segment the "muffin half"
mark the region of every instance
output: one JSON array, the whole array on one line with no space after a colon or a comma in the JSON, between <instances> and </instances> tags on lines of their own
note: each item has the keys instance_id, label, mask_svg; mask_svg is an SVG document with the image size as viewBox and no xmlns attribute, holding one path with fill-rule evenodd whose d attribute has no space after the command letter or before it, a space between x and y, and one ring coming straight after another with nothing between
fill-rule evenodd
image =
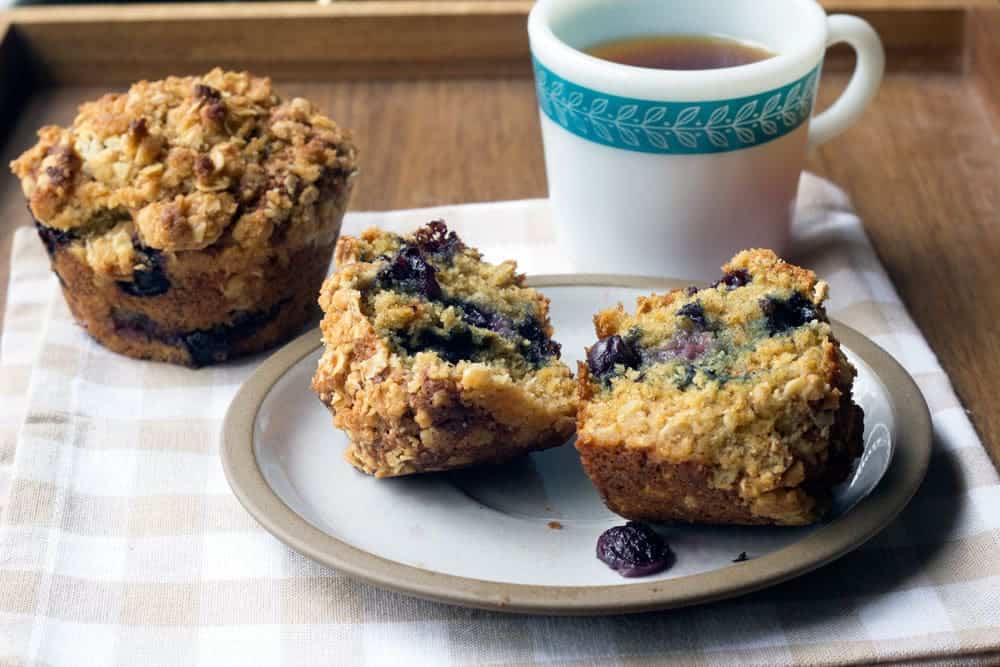
<instances>
[{"instance_id":1,"label":"muffin half","mask_svg":"<svg viewBox=\"0 0 1000 667\"><path fill-rule=\"evenodd\" d=\"M851 390L855 372L832 333L823 306L828 287L811 272L782 261L770 250L740 252L724 269L726 275L712 288L679 290L638 299L635 315L626 313L621 304L594 317L598 340L579 369L578 449L586 471L612 511L631 519L714 523L801 525L819 520L830 506L831 488L845 479L862 449L862 410L852 402Z\"/></svg>"},{"instance_id":2,"label":"muffin half","mask_svg":"<svg viewBox=\"0 0 1000 667\"><path fill-rule=\"evenodd\" d=\"M39 142L10 165L20 180L38 231L76 320L102 345L129 356L199 366L267 348L296 334L316 313L314 297L327 271L356 169L355 149L348 134L301 97L284 101L274 93L269 79L215 69L204 76L136 83L125 94L110 94L84 105L70 127L46 126L39 131Z\"/></svg>"},{"instance_id":3,"label":"muffin half","mask_svg":"<svg viewBox=\"0 0 1000 667\"><path fill-rule=\"evenodd\" d=\"M358 238L342 237L336 249L337 271L323 285L319 302L325 312L322 327L325 350L313 380L314 389L333 414L335 426L344 430L352 441L345 456L357 468L378 478L507 461L526 452L562 445L573 433L576 406L575 385L568 367L559 361L560 347L553 341L546 297L525 286L513 260L494 265L482 261L479 252L465 245L438 220L405 237L369 228Z\"/></svg>"}]
</instances>

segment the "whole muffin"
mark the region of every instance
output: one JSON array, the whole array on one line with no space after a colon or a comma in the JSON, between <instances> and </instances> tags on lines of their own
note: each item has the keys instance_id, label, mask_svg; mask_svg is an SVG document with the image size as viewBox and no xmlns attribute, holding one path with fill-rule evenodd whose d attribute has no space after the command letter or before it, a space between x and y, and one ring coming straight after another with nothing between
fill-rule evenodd
<instances>
[{"instance_id":1,"label":"whole muffin","mask_svg":"<svg viewBox=\"0 0 1000 667\"><path fill-rule=\"evenodd\" d=\"M344 430L352 441L345 456L352 465L379 478L456 468L481 463L499 463L528 452L561 445L572 435L576 408L575 385L568 367L559 361L560 346L552 340L547 298L525 286L513 260L494 265L482 261L477 250L466 246L438 220L406 237L370 228L358 238L342 237L336 249L337 271L324 283L319 301L326 315L321 323L325 348L312 385L334 416L334 425Z\"/></svg>"},{"instance_id":2,"label":"whole muffin","mask_svg":"<svg viewBox=\"0 0 1000 667\"><path fill-rule=\"evenodd\" d=\"M819 520L830 506L831 488L846 479L862 449L862 410L851 401L855 372L832 333L823 305L829 287L811 272L784 262L769 250L742 251L724 267L725 276L711 288L693 288L639 298L634 316L620 306L600 313L594 319L599 341L588 350L587 362L579 366L578 450L584 467L611 510L630 519L713 523L801 525Z\"/></svg>"},{"instance_id":3,"label":"whole muffin","mask_svg":"<svg viewBox=\"0 0 1000 667\"><path fill-rule=\"evenodd\" d=\"M284 101L273 92L270 79L216 69L203 76L135 83L125 94L110 94L81 106L71 127L46 126L38 132L39 142L10 165L20 180L31 213L74 317L101 345L132 357L199 366L266 349L291 337L316 315L315 296L326 274L356 172L356 152L349 135L302 97Z\"/></svg>"}]
</instances>

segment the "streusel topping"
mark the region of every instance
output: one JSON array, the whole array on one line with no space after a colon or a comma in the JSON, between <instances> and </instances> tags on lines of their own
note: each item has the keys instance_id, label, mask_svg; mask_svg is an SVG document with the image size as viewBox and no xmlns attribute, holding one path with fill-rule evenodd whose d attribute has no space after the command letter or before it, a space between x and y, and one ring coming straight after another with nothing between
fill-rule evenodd
<instances>
[{"instance_id":1,"label":"streusel topping","mask_svg":"<svg viewBox=\"0 0 1000 667\"><path fill-rule=\"evenodd\" d=\"M83 105L70 127L47 126L38 131L39 142L11 164L36 219L45 226L68 232L85 241L95 236L109 234L108 243L86 244L96 263L107 265L128 264L131 245L123 240L137 232L141 245L164 251L200 250L216 243L253 247L269 245L276 239L302 243L322 231L316 201L341 189L356 171L356 151L348 133L302 98L283 100L273 91L270 79L216 69L201 77L169 77L160 81L135 83L126 93L108 95Z\"/></svg>"}]
</instances>

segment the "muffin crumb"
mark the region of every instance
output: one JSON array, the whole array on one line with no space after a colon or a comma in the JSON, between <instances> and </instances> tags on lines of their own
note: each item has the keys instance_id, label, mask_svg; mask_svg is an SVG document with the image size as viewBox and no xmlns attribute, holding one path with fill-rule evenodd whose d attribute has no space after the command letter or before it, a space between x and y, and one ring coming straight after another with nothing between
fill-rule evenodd
<instances>
[{"instance_id":1,"label":"muffin crumb","mask_svg":"<svg viewBox=\"0 0 1000 667\"><path fill-rule=\"evenodd\" d=\"M821 519L830 505L831 488L846 478L862 448L862 413L850 396L855 372L834 337L823 306L828 286L811 272L784 262L768 249L739 252L724 268L724 277L711 287L680 290L639 298L633 315L620 306L598 313L594 319L598 339L579 366L578 449L587 472L613 511L632 520L802 525Z\"/></svg>"},{"instance_id":2,"label":"muffin crumb","mask_svg":"<svg viewBox=\"0 0 1000 667\"><path fill-rule=\"evenodd\" d=\"M553 341L547 299L525 284L512 261L494 265L482 261L479 252L463 243L439 221L435 221L406 237L370 228L358 237L344 237L336 246L337 271L323 286L319 302L325 313L322 326L325 349L313 380L313 387L351 441L345 456L352 465L379 478L506 461L527 452L561 445L571 436L576 407L575 386L569 368L559 360L560 346Z\"/></svg>"}]
</instances>

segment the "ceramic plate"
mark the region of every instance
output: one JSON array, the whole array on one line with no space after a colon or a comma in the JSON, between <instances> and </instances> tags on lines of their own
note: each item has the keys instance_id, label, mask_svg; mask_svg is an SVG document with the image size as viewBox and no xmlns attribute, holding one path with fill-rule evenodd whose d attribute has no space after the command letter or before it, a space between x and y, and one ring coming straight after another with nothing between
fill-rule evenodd
<instances>
[{"instance_id":1,"label":"ceramic plate","mask_svg":"<svg viewBox=\"0 0 1000 667\"><path fill-rule=\"evenodd\" d=\"M718 527L675 525L659 527L677 557L674 566L662 574L640 579L623 579L594 557L596 539L606 529L624 521L607 510L584 474L571 443L506 465L383 480L362 475L342 459L347 437L332 426L331 417L309 386L320 352L318 330L297 339L264 362L238 393L228 412L223 433L222 459L230 484L242 504L270 533L310 558L383 587L434 600L498 610L560 614L617 613L677 607L742 594L804 574L859 546L888 524L912 497L924 476L930 453L931 425L925 402L911 378L888 354L854 330L834 322L835 331L859 373L854 396L865 412L865 451L850 480L837 489L834 512L826 522L807 528ZM563 276L532 279L550 297L553 325L571 369L594 338L591 313L619 302L631 305L637 295L679 286L675 281L599 276ZM744 551L750 560L732 562Z\"/></svg>"}]
</instances>

